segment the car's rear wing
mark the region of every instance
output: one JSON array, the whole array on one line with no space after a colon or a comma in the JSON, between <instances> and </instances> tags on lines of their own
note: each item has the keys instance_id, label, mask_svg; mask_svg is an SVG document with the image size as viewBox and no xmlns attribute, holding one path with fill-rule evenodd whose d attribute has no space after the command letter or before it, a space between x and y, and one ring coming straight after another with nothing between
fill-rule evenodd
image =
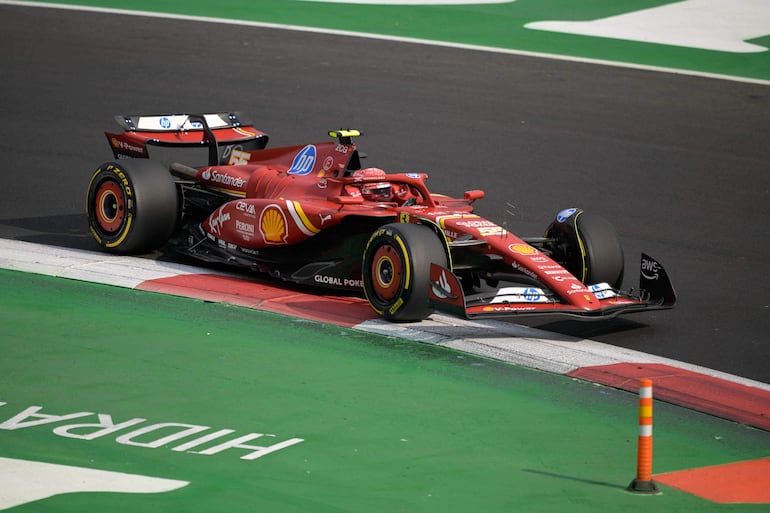
<instances>
[{"instance_id":1,"label":"car's rear wing","mask_svg":"<svg viewBox=\"0 0 770 513\"><path fill-rule=\"evenodd\" d=\"M123 129L122 133L105 132L115 158L149 158L148 145L171 147L209 147L209 165L240 164L238 155L244 152L264 148L268 141L268 134L256 129L249 121L243 120L239 112L221 112L204 114L132 115L119 115L114 118Z\"/></svg>"}]
</instances>

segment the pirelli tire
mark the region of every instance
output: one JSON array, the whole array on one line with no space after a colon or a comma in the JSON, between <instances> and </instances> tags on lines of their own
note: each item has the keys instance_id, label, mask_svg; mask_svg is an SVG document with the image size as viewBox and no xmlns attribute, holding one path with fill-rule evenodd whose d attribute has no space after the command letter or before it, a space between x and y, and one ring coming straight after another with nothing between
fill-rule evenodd
<instances>
[{"instance_id":1,"label":"pirelli tire","mask_svg":"<svg viewBox=\"0 0 770 513\"><path fill-rule=\"evenodd\" d=\"M624 254L616 230L610 222L596 214L588 214L579 209L573 208L561 211L546 231L545 237L551 241L546 246L552 253L552 257L585 284L608 283L615 289L621 289L624 273Z\"/></svg>"},{"instance_id":2,"label":"pirelli tire","mask_svg":"<svg viewBox=\"0 0 770 513\"><path fill-rule=\"evenodd\" d=\"M401 322L419 321L429 316L433 311L428 304L430 284L430 266L433 262L448 268L448 260L444 245L432 228L423 225L404 223L394 223L380 227L370 238L363 255L363 285L366 296L372 308L387 320Z\"/></svg>"},{"instance_id":3,"label":"pirelli tire","mask_svg":"<svg viewBox=\"0 0 770 513\"><path fill-rule=\"evenodd\" d=\"M96 241L105 251L122 254L134 254L152 251L162 246L172 234L176 226L179 214L179 195L174 179L163 165L144 159L127 159L116 162L108 162L99 166L92 176L88 186L87 199L87 210L90 232Z\"/></svg>"}]
</instances>

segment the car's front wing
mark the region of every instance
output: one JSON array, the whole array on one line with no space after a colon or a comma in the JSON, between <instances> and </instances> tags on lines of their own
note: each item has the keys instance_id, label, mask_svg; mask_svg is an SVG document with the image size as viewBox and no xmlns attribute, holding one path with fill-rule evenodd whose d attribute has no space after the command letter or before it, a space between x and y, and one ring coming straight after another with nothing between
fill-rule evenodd
<instances>
[{"instance_id":1,"label":"car's front wing","mask_svg":"<svg viewBox=\"0 0 770 513\"><path fill-rule=\"evenodd\" d=\"M586 295L588 307L572 305L545 287L529 286L502 287L488 292L466 295L458 277L448 269L435 263L431 265L429 302L436 310L464 318L491 318L529 316L564 316L585 320L596 320L612 318L619 315L646 311L672 308L676 301L676 295L666 272L659 262L642 253L640 272L640 289L636 292L624 292L613 289L606 283L589 285L580 293Z\"/></svg>"}]
</instances>

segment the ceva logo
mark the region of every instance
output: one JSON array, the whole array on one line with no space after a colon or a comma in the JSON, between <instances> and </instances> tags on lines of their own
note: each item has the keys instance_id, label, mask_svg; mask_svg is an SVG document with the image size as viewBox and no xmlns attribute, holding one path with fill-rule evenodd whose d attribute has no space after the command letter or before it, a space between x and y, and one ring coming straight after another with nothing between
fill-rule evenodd
<instances>
[{"instance_id":1,"label":"ceva logo","mask_svg":"<svg viewBox=\"0 0 770 513\"><path fill-rule=\"evenodd\" d=\"M316 149L314 145L307 145L296 155L292 162L291 166L288 171L289 174L306 175L310 173L314 166L316 158Z\"/></svg>"}]
</instances>

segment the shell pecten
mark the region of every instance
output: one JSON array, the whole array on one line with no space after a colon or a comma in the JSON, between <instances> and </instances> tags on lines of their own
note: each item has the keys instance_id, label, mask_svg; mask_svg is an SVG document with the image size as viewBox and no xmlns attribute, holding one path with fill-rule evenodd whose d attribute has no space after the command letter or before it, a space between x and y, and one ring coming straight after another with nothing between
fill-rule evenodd
<instances>
[{"instance_id":1,"label":"shell pecten","mask_svg":"<svg viewBox=\"0 0 770 513\"><path fill-rule=\"evenodd\" d=\"M270 206L263 210L260 222L260 229L266 242L269 243L280 244L284 242L287 234L286 220L282 211L276 206Z\"/></svg>"}]
</instances>

